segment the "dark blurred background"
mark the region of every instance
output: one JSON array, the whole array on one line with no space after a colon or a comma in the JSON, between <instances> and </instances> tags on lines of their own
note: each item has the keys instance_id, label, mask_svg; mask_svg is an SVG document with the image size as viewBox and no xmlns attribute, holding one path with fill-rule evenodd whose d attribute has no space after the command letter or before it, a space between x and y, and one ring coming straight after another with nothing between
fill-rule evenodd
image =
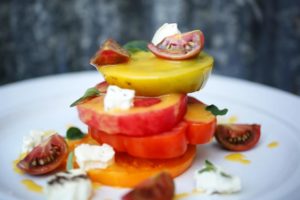
<instances>
[{"instance_id":1,"label":"dark blurred background","mask_svg":"<svg viewBox=\"0 0 300 200\"><path fill-rule=\"evenodd\" d=\"M46 1L38 0L0 0L0 84L8 83L39 76L75 71L96 70L88 64L90 58L98 48L101 43L110 36L122 44L131 40L141 39L150 41L156 29L166 22L177 22L182 32L200 28L204 33L206 38L205 50L212 54L216 60L214 73L228 76L237 77L261 83L282 89L300 95L300 0L233 0L229 1L219 0L131 0L101 0L97 1L81 0L50 0Z\"/></svg>"}]
</instances>

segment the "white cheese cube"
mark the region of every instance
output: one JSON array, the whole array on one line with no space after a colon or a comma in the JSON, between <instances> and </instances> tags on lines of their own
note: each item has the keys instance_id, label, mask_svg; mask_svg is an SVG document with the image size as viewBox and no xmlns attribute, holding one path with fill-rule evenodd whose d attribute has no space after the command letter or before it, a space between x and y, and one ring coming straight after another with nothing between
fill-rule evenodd
<instances>
[{"instance_id":1,"label":"white cheese cube","mask_svg":"<svg viewBox=\"0 0 300 200\"><path fill-rule=\"evenodd\" d=\"M135 95L135 91L133 90L127 89L123 89L113 85L110 85L107 89L106 96L105 94L104 101L104 110L107 111L116 109L125 110L126 110L132 107L133 105L133 100Z\"/></svg>"},{"instance_id":2,"label":"white cheese cube","mask_svg":"<svg viewBox=\"0 0 300 200\"><path fill-rule=\"evenodd\" d=\"M45 140L52 135L56 133L56 132L51 130L47 131L33 130L31 131L30 131L29 135L25 136L23 139L22 149L22 153L25 154L26 154L33 150L32 149L40 144L41 144L41 142Z\"/></svg>"},{"instance_id":3,"label":"white cheese cube","mask_svg":"<svg viewBox=\"0 0 300 200\"><path fill-rule=\"evenodd\" d=\"M101 145L96 145L82 144L78 146L77 146L74 151L76 159L76 161L80 168L86 171L90 170L91 169L104 169L108 167L110 165L114 163L114 158L115 152L113 148L109 145L105 144Z\"/></svg>"},{"instance_id":4,"label":"white cheese cube","mask_svg":"<svg viewBox=\"0 0 300 200\"><path fill-rule=\"evenodd\" d=\"M220 166L215 166L214 170L202 170L206 167L204 165L201 169L196 171L194 175L194 178L196 182L196 189L203 191L207 194L220 193L227 193L225 194L239 192L241 189L241 181L239 177L231 175L226 172L223 171Z\"/></svg>"}]
</instances>

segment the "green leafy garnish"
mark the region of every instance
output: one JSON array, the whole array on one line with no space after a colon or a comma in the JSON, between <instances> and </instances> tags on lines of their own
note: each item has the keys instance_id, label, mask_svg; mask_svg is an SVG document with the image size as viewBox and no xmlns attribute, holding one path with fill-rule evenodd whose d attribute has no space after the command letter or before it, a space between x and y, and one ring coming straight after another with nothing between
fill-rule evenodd
<instances>
[{"instance_id":1,"label":"green leafy garnish","mask_svg":"<svg viewBox=\"0 0 300 200\"><path fill-rule=\"evenodd\" d=\"M80 139L84 137L85 135L79 128L75 127L71 127L67 130L66 137L67 139L72 140Z\"/></svg>"},{"instance_id":2,"label":"green leafy garnish","mask_svg":"<svg viewBox=\"0 0 300 200\"><path fill-rule=\"evenodd\" d=\"M100 95L100 94L99 90L95 87L90 87L92 88L87 89L83 96L78 99L69 106L72 107L77 105L85 100L89 98L95 97Z\"/></svg>"},{"instance_id":3,"label":"green leafy garnish","mask_svg":"<svg viewBox=\"0 0 300 200\"><path fill-rule=\"evenodd\" d=\"M207 172L212 171L216 171L216 167L210 162L211 161L205 160L205 167L198 172L199 173Z\"/></svg>"},{"instance_id":4,"label":"green leafy garnish","mask_svg":"<svg viewBox=\"0 0 300 200\"><path fill-rule=\"evenodd\" d=\"M226 173L222 172L220 172L220 175L227 178L232 178L232 176Z\"/></svg>"},{"instance_id":5,"label":"green leafy garnish","mask_svg":"<svg viewBox=\"0 0 300 200\"><path fill-rule=\"evenodd\" d=\"M213 104L212 104L208 106L207 105L205 109L208 111L210 111L213 115L217 116L219 115L223 115L227 114L228 110L229 109L225 108L221 110L216 106Z\"/></svg>"},{"instance_id":6,"label":"green leafy garnish","mask_svg":"<svg viewBox=\"0 0 300 200\"><path fill-rule=\"evenodd\" d=\"M67 171L69 171L73 169L73 159L74 155L73 151L69 153L67 160L67 166L66 167Z\"/></svg>"},{"instance_id":7,"label":"green leafy garnish","mask_svg":"<svg viewBox=\"0 0 300 200\"><path fill-rule=\"evenodd\" d=\"M123 44L123 48L124 48L132 54L140 51L148 51L147 44L149 44L145 41L141 40L134 40L129 42L124 45Z\"/></svg>"},{"instance_id":8,"label":"green leafy garnish","mask_svg":"<svg viewBox=\"0 0 300 200\"><path fill-rule=\"evenodd\" d=\"M222 171L218 170L217 169L215 165L209 161L207 160L205 160L205 164L204 168L197 172L199 173L199 174L204 172L208 172L210 171L220 173L221 176L228 178L232 178L232 176Z\"/></svg>"}]
</instances>

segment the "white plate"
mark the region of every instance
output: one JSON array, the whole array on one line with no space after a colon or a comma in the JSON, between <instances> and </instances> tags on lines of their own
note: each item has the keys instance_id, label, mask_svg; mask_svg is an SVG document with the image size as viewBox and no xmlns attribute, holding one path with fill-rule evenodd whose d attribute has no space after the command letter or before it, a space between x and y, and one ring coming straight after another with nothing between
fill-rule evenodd
<instances>
[{"instance_id":1,"label":"white plate","mask_svg":"<svg viewBox=\"0 0 300 200\"><path fill-rule=\"evenodd\" d=\"M247 165L229 161L223 158L231 152L220 149L215 142L198 147L198 153L197 158L190 169L182 175L175 179L176 183L176 193L192 192L194 184L192 177L194 171L202 165L204 160L207 159L223 167L229 171L241 177L243 189L240 193L229 195L215 195L208 197L202 194L190 195L184 199L233 199L244 200L248 199L279 200L285 199L294 200L299 199L300 179L300 122L299 118L300 108L300 101L299 97L268 87L244 81L212 75L203 91L192 94L209 104L215 104L229 109L228 117L233 116L237 117L239 122L252 123L256 122L262 124L262 136L258 145L253 149L243 153L252 163ZM45 199L44 195L28 191L21 183L22 179L33 177L18 174L13 171L13 160L19 156L23 136L33 129L39 129L43 130L54 129L64 135L68 125L73 124L85 130L87 129L78 119L75 108L69 108L69 104L83 93L85 89L94 85L104 79L95 72L86 72L46 77L7 85L0 88L1 105L0 110L0 154L1 160L0 173L0 199L6 200L19 199ZM128 190L102 187L95 194L101 199L118 199ZM268 144L273 141L279 142L279 146L273 149L268 148ZM33 178L39 185L45 185L45 178Z\"/></svg>"}]
</instances>

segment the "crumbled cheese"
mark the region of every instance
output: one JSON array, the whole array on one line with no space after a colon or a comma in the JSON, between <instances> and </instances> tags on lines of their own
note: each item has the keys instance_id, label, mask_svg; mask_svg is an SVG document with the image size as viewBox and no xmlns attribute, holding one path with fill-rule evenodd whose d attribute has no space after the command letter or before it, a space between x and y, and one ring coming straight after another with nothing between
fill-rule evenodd
<instances>
[{"instance_id":1,"label":"crumbled cheese","mask_svg":"<svg viewBox=\"0 0 300 200\"><path fill-rule=\"evenodd\" d=\"M105 94L104 101L104 110L107 111L115 109L127 110L133 106L133 100L135 95L135 91L133 90L127 89L123 89L113 85L110 85L107 89L106 96Z\"/></svg>"},{"instance_id":2,"label":"crumbled cheese","mask_svg":"<svg viewBox=\"0 0 300 200\"><path fill-rule=\"evenodd\" d=\"M62 172L58 173L49 179L46 186L46 190L47 200L62 200L60 199L69 200L89 200L92 194L92 184L90 180L85 172L79 169L75 169L67 172Z\"/></svg>"},{"instance_id":3,"label":"crumbled cheese","mask_svg":"<svg viewBox=\"0 0 300 200\"><path fill-rule=\"evenodd\" d=\"M166 23L162 25L155 33L152 40L152 43L155 45L159 44L163 39L167 37L175 34L179 34L181 33L177 27L177 23L169 23L171 24Z\"/></svg>"},{"instance_id":4,"label":"crumbled cheese","mask_svg":"<svg viewBox=\"0 0 300 200\"><path fill-rule=\"evenodd\" d=\"M23 138L22 151L23 154L26 154L33 150L34 147L38 146L41 142L45 140L52 135L53 135L57 132L51 130L47 131L31 130L33 131L30 131L29 135L28 135Z\"/></svg>"},{"instance_id":5,"label":"crumbled cheese","mask_svg":"<svg viewBox=\"0 0 300 200\"><path fill-rule=\"evenodd\" d=\"M207 194L220 193L226 193L226 194L230 193L239 192L241 189L241 181L239 177L231 175L226 172L223 171L221 167L213 165L215 169L205 170L206 166L204 166L199 170L196 171L194 175L194 179L196 180L196 189L203 191Z\"/></svg>"},{"instance_id":6,"label":"crumbled cheese","mask_svg":"<svg viewBox=\"0 0 300 200\"><path fill-rule=\"evenodd\" d=\"M114 162L114 158L115 152L111 146L106 144L101 145L97 145L81 144L75 148L74 152L76 159L76 161L80 168L86 171L92 169L104 169L106 168Z\"/></svg>"}]
</instances>

